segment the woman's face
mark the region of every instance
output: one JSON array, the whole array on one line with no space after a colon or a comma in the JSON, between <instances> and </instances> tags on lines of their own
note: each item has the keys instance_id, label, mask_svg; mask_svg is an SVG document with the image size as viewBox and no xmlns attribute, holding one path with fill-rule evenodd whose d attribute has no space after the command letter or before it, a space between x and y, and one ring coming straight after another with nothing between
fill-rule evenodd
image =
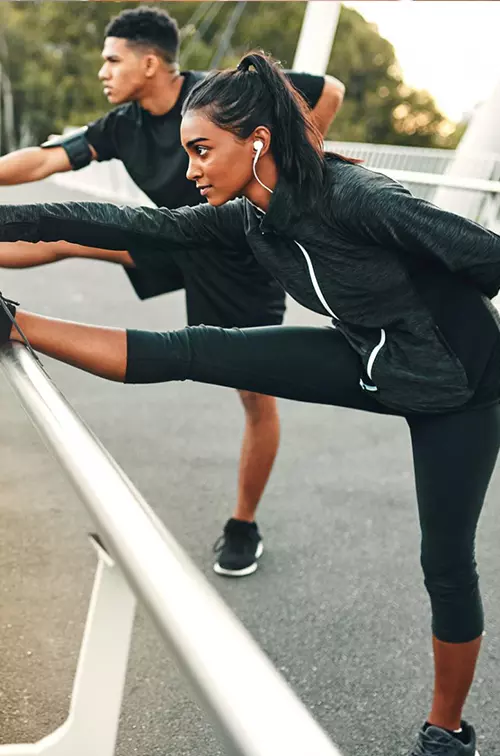
<instances>
[{"instance_id":1,"label":"woman's face","mask_svg":"<svg viewBox=\"0 0 500 756\"><path fill-rule=\"evenodd\" d=\"M187 112L182 119L181 130L181 142L189 157L189 165L186 175L189 180L195 181L200 193L212 206L218 206L238 196L245 195L249 187L254 181L252 167L253 155L253 137L243 140L212 123L201 110Z\"/></svg>"}]
</instances>

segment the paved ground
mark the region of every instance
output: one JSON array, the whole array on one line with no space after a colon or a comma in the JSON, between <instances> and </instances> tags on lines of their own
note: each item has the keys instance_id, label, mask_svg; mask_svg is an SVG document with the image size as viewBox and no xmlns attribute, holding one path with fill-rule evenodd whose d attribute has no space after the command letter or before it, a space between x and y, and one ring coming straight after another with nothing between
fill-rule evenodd
<instances>
[{"instance_id":1,"label":"paved ground","mask_svg":"<svg viewBox=\"0 0 500 756\"><path fill-rule=\"evenodd\" d=\"M149 502L347 756L403 756L426 713L432 676L429 637L429 612L419 569L417 520L407 431L403 421L281 401L284 444L259 517L268 548L257 573L244 581L223 581L211 572L211 547L233 504L242 415L235 395L227 390L186 384L145 387L115 386L44 359L57 385L112 453ZM0 604L0 743L36 739L54 729L65 717L95 560L85 538L87 519L82 507L0 378L1 433ZM149 620L139 612L119 736L118 756L215 756L221 751L202 713L196 708ZM179 293L144 303L137 302L121 269L101 263L67 261L58 265L26 271L1 271L1 290L38 312L108 324L159 329L183 325L183 299ZM500 699L500 555L499 478L496 474L480 529L478 551L489 630L467 713L479 730L482 756L498 756L498 707ZM0 203L79 198L48 184L0 191ZM313 322L312 316L292 305L290 322Z\"/></svg>"}]
</instances>

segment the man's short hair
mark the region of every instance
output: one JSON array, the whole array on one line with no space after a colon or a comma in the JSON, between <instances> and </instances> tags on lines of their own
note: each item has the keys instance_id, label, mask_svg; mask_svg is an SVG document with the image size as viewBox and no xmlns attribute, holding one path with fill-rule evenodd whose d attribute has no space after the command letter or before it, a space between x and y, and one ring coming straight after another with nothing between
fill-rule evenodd
<instances>
[{"instance_id":1,"label":"man's short hair","mask_svg":"<svg viewBox=\"0 0 500 756\"><path fill-rule=\"evenodd\" d=\"M148 7L139 7L124 11L110 21L105 30L105 36L125 39L133 45L140 47L152 47L168 64L177 62L179 50L179 31L177 23L166 11Z\"/></svg>"}]
</instances>

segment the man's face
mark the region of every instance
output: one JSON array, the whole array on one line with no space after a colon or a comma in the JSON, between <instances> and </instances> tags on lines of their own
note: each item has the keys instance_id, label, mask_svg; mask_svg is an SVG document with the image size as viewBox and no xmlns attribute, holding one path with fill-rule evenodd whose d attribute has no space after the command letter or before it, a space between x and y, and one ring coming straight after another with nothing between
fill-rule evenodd
<instances>
[{"instance_id":1,"label":"man's face","mask_svg":"<svg viewBox=\"0 0 500 756\"><path fill-rule=\"evenodd\" d=\"M148 66L151 59L151 53L145 53L143 49L134 47L125 39L108 36L105 40L102 55L104 62L98 74L99 79L103 83L104 93L110 103L115 105L140 99L149 80L147 76Z\"/></svg>"}]
</instances>

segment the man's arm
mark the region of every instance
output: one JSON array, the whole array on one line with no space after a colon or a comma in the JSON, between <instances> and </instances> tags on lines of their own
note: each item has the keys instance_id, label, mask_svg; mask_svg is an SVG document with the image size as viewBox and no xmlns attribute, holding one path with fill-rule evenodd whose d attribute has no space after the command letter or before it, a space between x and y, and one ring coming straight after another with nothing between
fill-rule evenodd
<instances>
[{"instance_id":1,"label":"man's arm","mask_svg":"<svg viewBox=\"0 0 500 756\"><path fill-rule=\"evenodd\" d=\"M332 76L326 75L324 78L324 85L322 93L316 105L312 111L315 123L323 135L326 136L328 130L343 102L345 91L345 87L339 80Z\"/></svg>"},{"instance_id":2,"label":"man's arm","mask_svg":"<svg viewBox=\"0 0 500 756\"><path fill-rule=\"evenodd\" d=\"M286 71L287 78L304 98L311 109L314 121L324 137L342 104L345 92L345 87L339 80L332 76L320 76L292 71Z\"/></svg>"},{"instance_id":3,"label":"man's arm","mask_svg":"<svg viewBox=\"0 0 500 756\"><path fill-rule=\"evenodd\" d=\"M80 169L98 157L95 148L87 141L84 130L72 134L59 136L48 141L39 147L30 147L13 152L0 158L0 185L16 185L40 180L57 173Z\"/></svg>"},{"instance_id":4,"label":"man's arm","mask_svg":"<svg viewBox=\"0 0 500 756\"><path fill-rule=\"evenodd\" d=\"M47 150L40 147L29 147L8 154L0 158L0 185L14 185L37 181L59 172L65 172L71 170L71 165L65 150L61 147L57 147Z\"/></svg>"},{"instance_id":5,"label":"man's arm","mask_svg":"<svg viewBox=\"0 0 500 756\"><path fill-rule=\"evenodd\" d=\"M87 139L87 127L62 135L53 135L41 146L22 149L0 158L0 185L17 185L41 180L55 174L79 169L99 158L96 149ZM63 241L37 244L18 242L0 244L0 266L19 268L45 264L69 257L93 256L130 266L134 265L129 253L123 250L111 253L106 250L88 250L78 245L73 245Z\"/></svg>"}]
</instances>

